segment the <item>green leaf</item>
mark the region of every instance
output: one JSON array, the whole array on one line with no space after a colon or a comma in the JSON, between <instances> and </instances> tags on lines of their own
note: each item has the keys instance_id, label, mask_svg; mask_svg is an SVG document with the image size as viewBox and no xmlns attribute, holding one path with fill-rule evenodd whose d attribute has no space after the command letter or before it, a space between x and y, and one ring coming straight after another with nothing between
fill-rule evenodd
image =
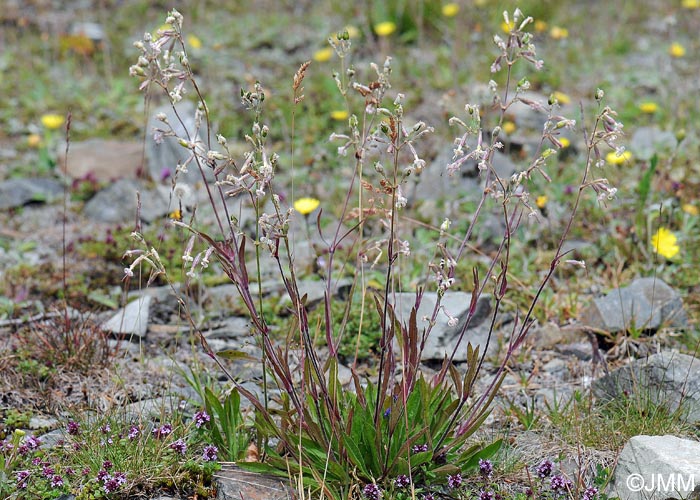
<instances>
[{"instance_id":1,"label":"green leaf","mask_svg":"<svg viewBox=\"0 0 700 500\"><path fill-rule=\"evenodd\" d=\"M347 453L351 463L358 468L362 475L367 479L371 478L371 475L366 467L366 460L363 456L356 442L352 438L351 436L345 436L342 443Z\"/></svg>"},{"instance_id":2,"label":"green leaf","mask_svg":"<svg viewBox=\"0 0 700 500\"><path fill-rule=\"evenodd\" d=\"M242 359L253 361L260 361L252 356L244 352L232 349L226 349L216 352L216 355L223 358L231 360L235 360Z\"/></svg>"},{"instance_id":3,"label":"green leaf","mask_svg":"<svg viewBox=\"0 0 700 500\"><path fill-rule=\"evenodd\" d=\"M107 295L101 293L95 290L93 290L87 295L87 299L98 304L102 305L111 309L117 309L119 305L118 302Z\"/></svg>"},{"instance_id":4,"label":"green leaf","mask_svg":"<svg viewBox=\"0 0 700 500\"><path fill-rule=\"evenodd\" d=\"M476 468L478 464L481 459L485 460L490 458L498 452L502 445L502 439L498 439L498 440L483 448L478 452L473 454L466 462L465 466L465 470Z\"/></svg>"},{"instance_id":5,"label":"green leaf","mask_svg":"<svg viewBox=\"0 0 700 500\"><path fill-rule=\"evenodd\" d=\"M638 203L640 207L644 207L646 203L651 187L651 182L655 173L658 163L658 155L654 154L650 161L650 166L644 173L642 177L639 182L637 189L639 197Z\"/></svg>"}]
</instances>

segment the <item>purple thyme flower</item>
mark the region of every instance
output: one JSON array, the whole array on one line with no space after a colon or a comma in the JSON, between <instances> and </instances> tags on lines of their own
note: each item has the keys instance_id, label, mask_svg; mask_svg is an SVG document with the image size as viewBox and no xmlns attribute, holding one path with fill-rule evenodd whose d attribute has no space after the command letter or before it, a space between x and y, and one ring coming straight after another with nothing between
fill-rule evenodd
<instances>
[{"instance_id":1,"label":"purple thyme flower","mask_svg":"<svg viewBox=\"0 0 700 500\"><path fill-rule=\"evenodd\" d=\"M462 475L458 473L454 475L448 475L447 477L448 487L451 489L455 489L459 488L462 484L463 480Z\"/></svg>"},{"instance_id":2,"label":"purple thyme flower","mask_svg":"<svg viewBox=\"0 0 700 500\"><path fill-rule=\"evenodd\" d=\"M111 433L111 428L110 424L107 423L100 427L99 429L102 434L108 434L110 431Z\"/></svg>"},{"instance_id":3,"label":"purple thyme flower","mask_svg":"<svg viewBox=\"0 0 700 500\"><path fill-rule=\"evenodd\" d=\"M550 461L545 459L537 466L535 470L539 478L542 479L549 477L551 475L553 468L553 463Z\"/></svg>"},{"instance_id":4,"label":"purple thyme flower","mask_svg":"<svg viewBox=\"0 0 700 500\"><path fill-rule=\"evenodd\" d=\"M561 494L566 492L572 485L571 481L567 479L562 475L556 475L551 478L550 483L550 487L553 492Z\"/></svg>"},{"instance_id":5,"label":"purple thyme flower","mask_svg":"<svg viewBox=\"0 0 700 500\"><path fill-rule=\"evenodd\" d=\"M598 488L592 486L587 488L586 489L582 496L582 500L594 500L596 497L598 493Z\"/></svg>"},{"instance_id":6,"label":"purple thyme flower","mask_svg":"<svg viewBox=\"0 0 700 500\"><path fill-rule=\"evenodd\" d=\"M104 484L103 489L104 489L106 493L111 493L117 490L120 486L118 482L115 478L109 478Z\"/></svg>"},{"instance_id":7,"label":"purple thyme flower","mask_svg":"<svg viewBox=\"0 0 700 500\"><path fill-rule=\"evenodd\" d=\"M165 424L160 427L157 427L153 429L153 433L154 437L159 438L159 439L167 436L171 434L173 429L171 424Z\"/></svg>"},{"instance_id":8,"label":"purple thyme flower","mask_svg":"<svg viewBox=\"0 0 700 500\"><path fill-rule=\"evenodd\" d=\"M380 488L374 483L368 483L363 489L363 495L366 499L371 500L378 500L382 498L382 492Z\"/></svg>"},{"instance_id":9,"label":"purple thyme flower","mask_svg":"<svg viewBox=\"0 0 700 500\"><path fill-rule=\"evenodd\" d=\"M408 476L404 474L399 474L395 479L394 483L397 488L407 488L410 484L410 480Z\"/></svg>"},{"instance_id":10,"label":"purple thyme flower","mask_svg":"<svg viewBox=\"0 0 700 500\"><path fill-rule=\"evenodd\" d=\"M42 469L42 475L47 478L51 478L55 473L55 471L52 467L46 466L45 465Z\"/></svg>"},{"instance_id":11,"label":"purple thyme flower","mask_svg":"<svg viewBox=\"0 0 700 500\"><path fill-rule=\"evenodd\" d=\"M59 475L54 475L51 479L51 483L50 483L52 488L57 488L63 486L64 483L62 477Z\"/></svg>"},{"instance_id":12,"label":"purple thyme flower","mask_svg":"<svg viewBox=\"0 0 700 500\"><path fill-rule=\"evenodd\" d=\"M489 460L479 459L479 470L481 475L487 479L491 478L493 471L493 463Z\"/></svg>"},{"instance_id":13,"label":"purple thyme flower","mask_svg":"<svg viewBox=\"0 0 700 500\"><path fill-rule=\"evenodd\" d=\"M216 446L212 445L206 445L203 450L202 459L205 461L216 461L217 459L218 448Z\"/></svg>"},{"instance_id":14,"label":"purple thyme flower","mask_svg":"<svg viewBox=\"0 0 700 500\"><path fill-rule=\"evenodd\" d=\"M435 496L431 493L428 493L422 497L422 500L435 500Z\"/></svg>"},{"instance_id":15,"label":"purple thyme flower","mask_svg":"<svg viewBox=\"0 0 700 500\"><path fill-rule=\"evenodd\" d=\"M39 439L34 436L29 436L24 442L23 444L28 447L29 450L35 450L39 448L41 444L41 443L40 439Z\"/></svg>"},{"instance_id":16,"label":"purple thyme flower","mask_svg":"<svg viewBox=\"0 0 700 500\"><path fill-rule=\"evenodd\" d=\"M73 435L78 435L80 431L79 426L77 422L70 420L67 425L67 430L68 434Z\"/></svg>"},{"instance_id":17,"label":"purple thyme flower","mask_svg":"<svg viewBox=\"0 0 700 500\"><path fill-rule=\"evenodd\" d=\"M174 442L170 444L170 448L174 450L181 455L185 456L187 448L187 445L183 439L179 439Z\"/></svg>"},{"instance_id":18,"label":"purple thyme flower","mask_svg":"<svg viewBox=\"0 0 700 500\"><path fill-rule=\"evenodd\" d=\"M127 477L125 472L115 472L114 477L114 478L120 486L126 483Z\"/></svg>"},{"instance_id":19,"label":"purple thyme flower","mask_svg":"<svg viewBox=\"0 0 700 500\"><path fill-rule=\"evenodd\" d=\"M71 467L67 467L65 470L66 475L71 476L75 474L75 471Z\"/></svg>"},{"instance_id":20,"label":"purple thyme flower","mask_svg":"<svg viewBox=\"0 0 700 500\"><path fill-rule=\"evenodd\" d=\"M488 490L481 490L479 496L479 500L494 500L494 494L492 491Z\"/></svg>"},{"instance_id":21,"label":"purple thyme flower","mask_svg":"<svg viewBox=\"0 0 700 500\"><path fill-rule=\"evenodd\" d=\"M207 411L200 411L196 412L193 418L196 428L200 428L204 425L210 421L210 416L205 412Z\"/></svg>"},{"instance_id":22,"label":"purple thyme flower","mask_svg":"<svg viewBox=\"0 0 700 500\"><path fill-rule=\"evenodd\" d=\"M107 460L105 460L104 462L103 460L102 468L106 470L107 470L113 467L113 463L111 461Z\"/></svg>"},{"instance_id":23,"label":"purple thyme flower","mask_svg":"<svg viewBox=\"0 0 700 500\"><path fill-rule=\"evenodd\" d=\"M17 487L20 489L26 489L27 487L27 481L30 475L31 474L29 470L19 470L21 471L16 471L16 477Z\"/></svg>"},{"instance_id":24,"label":"purple thyme flower","mask_svg":"<svg viewBox=\"0 0 700 500\"><path fill-rule=\"evenodd\" d=\"M390 416L391 412L391 406L384 411L383 417L388 418Z\"/></svg>"},{"instance_id":25,"label":"purple thyme flower","mask_svg":"<svg viewBox=\"0 0 700 500\"><path fill-rule=\"evenodd\" d=\"M110 479L111 479L111 476L106 470L102 469L98 472L97 477L97 479L101 482L105 482Z\"/></svg>"},{"instance_id":26,"label":"purple thyme flower","mask_svg":"<svg viewBox=\"0 0 700 500\"><path fill-rule=\"evenodd\" d=\"M425 452L428 451L428 445L426 444L420 444L418 445L414 445L412 448L412 452L415 453Z\"/></svg>"},{"instance_id":27,"label":"purple thyme flower","mask_svg":"<svg viewBox=\"0 0 700 500\"><path fill-rule=\"evenodd\" d=\"M134 440L138 435L139 435L140 431L138 427L134 425L132 425L129 430L127 436L130 441Z\"/></svg>"}]
</instances>

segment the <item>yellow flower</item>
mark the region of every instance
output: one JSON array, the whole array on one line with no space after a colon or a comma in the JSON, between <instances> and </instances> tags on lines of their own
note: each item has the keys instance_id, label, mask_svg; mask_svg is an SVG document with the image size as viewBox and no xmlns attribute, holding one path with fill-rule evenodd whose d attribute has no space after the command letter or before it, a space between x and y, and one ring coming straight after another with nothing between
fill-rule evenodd
<instances>
[{"instance_id":1,"label":"yellow flower","mask_svg":"<svg viewBox=\"0 0 700 500\"><path fill-rule=\"evenodd\" d=\"M390 35L394 33L397 28L396 24L392 21L385 21L379 23L374 26L374 30L377 35L381 37L385 37Z\"/></svg>"},{"instance_id":2,"label":"yellow flower","mask_svg":"<svg viewBox=\"0 0 700 500\"><path fill-rule=\"evenodd\" d=\"M620 165L632 159L632 154L628 151L624 151L622 154L618 155L615 151L611 151L606 155L605 159L607 163L615 165Z\"/></svg>"},{"instance_id":3,"label":"yellow flower","mask_svg":"<svg viewBox=\"0 0 700 500\"><path fill-rule=\"evenodd\" d=\"M548 199L547 195L542 195L537 197L535 202L538 208L542 209L546 206Z\"/></svg>"},{"instance_id":4,"label":"yellow flower","mask_svg":"<svg viewBox=\"0 0 700 500\"><path fill-rule=\"evenodd\" d=\"M61 127L64 121L64 117L62 115L54 114L44 114L41 118L41 122L45 128L51 130L55 130Z\"/></svg>"},{"instance_id":5,"label":"yellow flower","mask_svg":"<svg viewBox=\"0 0 700 500\"><path fill-rule=\"evenodd\" d=\"M176 209L169 214L169 218L177 221L181 221L182 219L182 212L178 209Z\"/></svg>"},{"instance_id":6,"label":"yellow flower","mask_svg":"<svg viewBox=\"0 0 700 500\"><path fill-rule=\"evenodd\" d=\"M638 107L644 113L651 114L655 113L658 109L658 105L654 102L650 101L647 101L640 103Z\"/></svg>"},{"instance_id":7,"label":"yellow flower","mask_svg":"<svg viewBox=\"0 0 700 500\"><path fill-rule=\"evenodd\" d=\"M671 259L679 253L680 249L677 243L677 238L673 232L666 228L660 227L652 237L651 240L652 245L656 253L668 259Z\"/></svg>"},{"instance_id":8,"label":"yellow flower","mask_svg":"<svg viewBox=\"0 0 700 500\"><path fill-rule=\"evenodd\" d=\"M569 35L568 29L557 26L553 26L550 31L550 36L554 39L558 40L567 38Z\"/></svg>"},{"instance_id":9,"label":"yellow flower","mask_svg":"<svg viewBox=\"0 0 700 500\"><path fill-rule=\"evenodd\" d=\"M564 93L559 91L556 91L552 93L552 95L559 103L565 105L570 103L571 99L568 95Z\"/></svg>"},{"instance_id":10,"label":"yellow flower","mask_svg":"<svg viewBox=\"0 0 700 500\"><path fill-rule=\"evenodd\" d=\"M515 24L512 20L508 23L504 21L500 24L502 29L505 33L509 33L515 29Z\"/></svg>"},{"instance_id":11,"label":"yellow flower","mask_svg":"<svg viewBox=\"0 0 700 500\"><path fill-rule=\"evenodd\" d=\"M678 58L682 57L686 54L686 50L683 45L677 42L674 42L669 48L669 54L673 57Z\"/></svg>"},{"instance_id":12,"label":"yellow flower","mask_svg":"<svg viewBox=\"0 0 700 500\"><path fill-rule=\"evenodd\" d=\"M329 61L332 57L334 52L331 47L327 47L314 52L313 59L318 62L325 62Z\"/></svg>"},{"instance_id":13,"label":"yellow flower","mask_svg":"<svg viewBox=\"0 0 700 500\"><path fill-rule=\"evenodd\" d=\"M540 33L545 32L548 26L546 22L542 20L536 20L534 24L534 28L537 33Z\"/></svg>"},{"instance_id":14,"label":"yellow flower","mask_svg":"<svg viewBox=\"0 0 700 500\"><path fill-rule=\"evenodd\" d=\"M690 215L695 216L700 215L700 210L697 206L690 203L684 203L681 208L684 212Z\"/></svg>"},{"instance_id":15,"label":"yellow flower","mask_svg":"<svg viewBox=\"0 0 700 500\"><path fill-rule=\"evenodd\" d=\"M196 50L201 49L202 45L203 45L201 40L195 35L191 34L188 34L186 38L188 45L192 48Z\"/></svg>"},{"instance_id":16,"label":"yellow flower","mask_svg":"<svg viewBox=\"0 0 700 500\"><path fill-rule=\"evenodd\" d=\"M681 4L683 8L690 9L696 9L700 8L700 0L682 0Z\"/></svg>"},{"instance_id":17,"label":"yellow flower","mask_svg":"<svg viewBox=\"0 0 700 500\"><path fill-rule=\"evenodd\" d=\"M502 126L502 130L507 134L509 135L515 132L516 128L517 128L515 123L511 121L505 121Z\"/></svg>"},{"instance_id":18,"label":"yellow flower","mask_svg":"<svg viewBox=\"0 0 700 500\"><path fill-rule=\"evenodd\" d=\"M346 120L349 116L349 114L347 110L334 110L330 112L330 115L333 120L341 121Z\"/></svg>"},{"instance_id":19,"label":"yellow flower","mask_svg":"<svg viewBox=\"0 0 700 500\"><path fill-rule=\"evenodd\" d=\"M442 15L446 17L454 17L459 11L459 5L456 3L448 3L442 6Z\"/></svg>"},{"instance_id":20,"label":"yellow flower","mask_svg":"<svg viewBox=\"0 0 700 500\"><path fill-rule=\"evenodd\" d=\"M558 139L561 145L561 148L564 149L570 147L571 143L569 139L565 137L559 137Z\"/></svg>"},{"instance_id":21,"label":"yellow flower","mask_svg":"<svg viewBox=\"0 0 700 500\"><path fill-rule=\"evenodd\" d=\"M31 134L27 136L27 145L31 148L36 148L40 146L41 142L41 136L38 134Z\"/></svg>"},{"instance_id":22,"label":"yellow flower","mask_svg":"<svg viewBox=\"0 0 700 500\"><path fill-rule=\"evenodd\" d=\"M295 201L293 205L295 210L302 214L302 215L306 216L315 210L320 205L320 201L317 199L308 197L304 197L299 199Z\"/></svg>"}]
</instances>

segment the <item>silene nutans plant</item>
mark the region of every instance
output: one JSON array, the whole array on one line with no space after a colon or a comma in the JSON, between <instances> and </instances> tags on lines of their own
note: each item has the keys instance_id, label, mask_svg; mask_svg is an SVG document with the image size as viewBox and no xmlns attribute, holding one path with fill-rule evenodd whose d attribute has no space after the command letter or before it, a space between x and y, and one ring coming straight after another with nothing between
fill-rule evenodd
<instances>
[{"instance_id":1,"label":"silene nutans plant","mask_svg":"<svg viewBox=\"0 0 700 500\"><path fill-rule=\"evenodd\" d=\"M134 44L141 53L130 71L146 93L161 93L172 105L178 128L163 114L153 136L157 142L173 135L190 156L178 166L173 179L173 203L194 188L181 179L192 168L200 174L212 221L199 220L197 212L173 223L190 234L183 256L188 284L195 283L201 271L215 261L236 288L251 325L251 336L262 351L263 388L261 397L246 388L208 344L192 314L187 317L203 351L220 365L238 392L252 404L260 461L239 464L249 469L288 476L303 497L340 499L379 498L458 498L465 478L498 451L501 441L483 442L475 434L486 421L509 362L524 342L535 320L533 314L543 291L559 266L586 267L584 262L567 259L564 247L581 205L592 194L602 205L617 192L599 173L607 147L621 153L622 126L604 102L604 92L598 89L590 100L597 109L594 117L583 124L560 114L557 98L539 104L522 96L530 85L527 78L514 75L543 68L528 29L533 20L518 10L503 14L510 33L493 38L497 53L490 72L504 74L505 84L488 83L497 120L486 125L478 105L466 104L464 114L448 121L456 131L452 160L442 171L433 171L421 156L421 141L434 131L429 124L409 122L405 110L406 94L392 85L392 58L362 69L350 65L351 43L346 32L328 39L341 65L333 78L347 110L347 120L330 137L342 162L351 169L341 204L306 198L294 208L277 181L278 170L295 173L295 150L274 151L271 138L275 124L265 117L266 94L262 82L240 90L240 100L252 119L245 135L246 152L236 155L227 138L215 132L216 126L188 56L182 15L174 10L168 13L166 27ZM493 311L488 342L496 342L496 316L513 286L516 270L511 268L511 244L521 224L538 219L531 182L537 177L548 181L556 169L563 129L578 130L586 145L578 186L571 193L570 214L561 228L553 256L532 289L530 306L518 312L499 356L498 368L484 389L476 390L488 346L473 346L464 339L480 298L490 297ZM475 211L461 215L468 220L459 233L449 231L458 225L446 217L436 232L432 257L423 263L424 279L410 285L401 271L413 263L411 235L402 214L411 205L409 184L415 177L453 175L475 164L483 188ZM340 343L357 335L330 313L338 281L349 278L360 293L362 314L379 316L377 363L373 376L361 376L353 364L351 388L340 386ZM547 115L537 148L513 176L500 177L493 165L494 155L504 147L501 137L506 112L519 102ZM459 342L429 377L421 364L421 354L440 314L447 315L452 326L458 325L442 302L455 287L472 292L467 320L459 322ZM305 227L323 243L315 246L315 272L325 285L321 324L310 323L307 299L299 290L300 277L309 270L297 265L294 227ZM292 332L273 333L262 290L262 264L272 263L294 319ZM501 215L503 232L485 268L465 270L458 265L467 258L485 212L492 207ZM157 251L137 230L124 280L129 280L145 265L150 266L151 279L166 272ZM303 112L304 80L313 66L307 61L290 78L292 115L287 133L293 144L295 119ZM186 97L198 101L194 129L187 129L177 106ZM408 290L416 292L411 314L403 319L395 310L397 292ZM426 292L438 294L431 314L419 318L417 311ZM237 220L244 207L255 214L254 228L244 227ZM189 312L186 296L180 292L181 307ZM177 136L174 129L183 127L187 134ZM467 362L457 370L456 359Z\"/></svg>"}]
</instances>

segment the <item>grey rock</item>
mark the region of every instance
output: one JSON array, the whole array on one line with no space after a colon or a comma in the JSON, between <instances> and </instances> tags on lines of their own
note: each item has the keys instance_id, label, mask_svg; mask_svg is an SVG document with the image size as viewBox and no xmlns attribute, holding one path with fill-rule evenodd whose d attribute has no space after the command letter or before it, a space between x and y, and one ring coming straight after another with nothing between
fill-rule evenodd
<instances>
[{"instance_id":1,"label":"grey rock","mask_svg":"<svg viewBox=\"0 0 700 500\"><path fill-rule=\"evenodd\" d=\"M216 339L226 340L249 336L251 329L250 321L244 317L230 317L214 325L212 329L204 332L204 335L207 340Z\"/></svg>"},{"instance_id":2,"label":"grey rock","mask_svg":"<svg viewBox=\"0 0 700 500\"><path fill-rule=\"evenodd\" d=\"M590 341L583 341L581 342L575 342L562 344L554 346L557 352L569 356L573 356L581 360L586 361L591 360L593 356L593 347ZM603 355L601 352L601 360Z\"/></svg>"},{"instance_id":3,"label":"grey rock","mask_svg":"<svg viewBox=\"0 0 700 500\"><path fill-rule=\"evenodd\" d=\"M139 340L144 338L148 327L149 309L152 298L146 295L131 302L124 308L119 311L101 326L104 330L112 333L121 338L125 337L134 340Z\"/></svg>"},{"instance_id":4,"label":"grey rock","mask_svg":"<svg viewBox=\"0 0 700 500\"><path fill-rule=\"evenodd\" d=\"M637 397L643 400L649 398L657 405L662 405L675 412L679 407L689 422L700 423L700 361L693 357L684 354L669 352L663 352L651 356L647 359L640 359L616 370L593 382L593 393L601 400L605 401L623 397Z\"/></svg>"},{"instance_id":5,"label":"grey rock","mask_svg":"<svg viewBox=\"0 0 700 500\"><path fill-rule=\"evenodd\" d=\"M64 189L63 185L57 180L49 178L17 178L15 179L10 179L0 182L0 210L19 207L32 202L52 202L58 199L63 195Z\"/></svg>"},{"instance_id":6,"label":"grey rock","mask_svg":"<svg viewBox=\"0 0 700 500\"><path fill-rule=\"evenodd\" d=\"M153 139L156 129L169 131L169 126L156 119L157 114L164 113L172 129L178 136L186 138L190 137L195 141L199 141L207 136L206 130L200 130L197 135L195 119L195 105L188 101L183 101L177 105L177 115L173 110L171 104L161 105L154 110L148 124L148 137L145 150L149 174L153 180L158 181L163 178L163 171L167 169L171 175L175 176L178 164L184 165L190 158L192 154L190 150L180 145L176 137L169 136L163 137L162 142L158 143ZM178 182L185 182L189 184L194 184L202 180L201 173L195 162L188 163L187 173L179 173L177 178ZM208 173L212 170L205 168ZM214 175L207 179L212 180Z\"/></svg>"},{"instance_id":7,"label":"grey rock","mask_svg":"<svg viewBox=\"0 0 700 500\"><path fill-rule=\"evenodd\" d=\"M63 429L55 429L45 434L38 436L41 442L40 449L49 449L54 447L58 445L61 441L65 441L66 437Z\"/></svg>"},{"instance_id":8,"label":"grey rock","mask_svg":"<svg viewBox=\"0 0 700 500\"><path fill-rule=\"evenodd\" d=\"M294 496L287 482L283 478L249 472L227 463L216 475L216 480L218 487L217 496L217 500L239 500L243 498L250 500L287 500Z\"/></svg>"},{"instance_id":9,"label":"grey rock","mask_svg":"<svg viewBox=\"0 0 700 500\"><path fill-rule=\"evenodd\" d=\"M571 329L564 329L552 322L547 322L547 323L533 327L529 335L533 339L535 347L542 349L550 349L555 348L565 342L574 340L575 338Z\"/></svg>"},{"instance_id":10,"label":"grey rock","mask_svg":"<svg viewBox=\"0 0 700 500\"><path fill-rule=\"evenodd\" d=\"M46 429L51 429L57 426L58 422L55 418L38 416L32 416L29 421L29 429L33 430Z\"/></svg>"},{"instance_id":11,"label":"grey rock","mask_svg":"<svg viewBox=\"0 0 700 500\"><path fill-rule=\"evenodd\" d=\"M306 296L306 303L307 307L314 307L324 300L326 289L326 283L320 280L304 279L298 282L299 293L301 297ZM341 280L332 282L331 294L334 296L348 294L353 281L346 279ZM280 303L281 305L292 304L288 294L285 293Z\"/></svg>"},{"instance_id":12,"label":"grey rock","mask_svg":"<svg viewBox=\"0 0 700 500\"><path fill-rule=\"evenodd\" d=\"M619 456L613 479L609 487L608 493L617 496L622 500L662 500L672 498L698 498L693 495L693 489L700 489L700 442L669 435L663 436L649 436L641 435L632 437L625 446Z\"/></svg>"},{"instance_id":13,"label":"grey rock","mask_svg":"<svg viewBox=\"0 0 700 500\"><path fill-rule=\"evenodd\" d=\"M471 294L463 292L449 292L443 298L441 304L453 317L457 318L457 324L453 326L448 325L449 319L442 310L438 313L436 322L427 340L421 357L422 361L433 360L442 360L445 355L450 356L459 341L459 335L467 320ZM491 311L490 297L484 294L477 303L476 310L455 357L457 362L466 360L466 347L468 342L475 346L480 346L482 352L485 347L488 357L496 354L498 347L497 335L495 330L487 346L490 323L489 319ZM407 324L410 316L410 312L415 303L415 293L398 293L396 297L395 307L397 316L401 322ZM431 317L437 299L437 293L425 293L417 313L418 327L419 334L428 325L421 319L425 316Z\"/></svg>"},{"instance_id":14,"label":"grey rock","mask_svg":"<svg viewBox=\"0 0 700 500\"><path fill-rule=\"evenodd\" d=\"M70 177L75 178L85 177L89 172L97 181L104 182L121 178L135 178L143 171L143 146L141 142L95 138L80 142L71 143L69 157L67 164L64 155L60 160L62 167Z\"/></svg>"},{"instance_id":15,"label":"grey rock","mask_svg":"<svg viewBox=\"0 0 700 500\"><path fill-rule=\"evenodd\" d=\"M170 206L168 189L164 187L154 190L150 190L140 183L132 179L120 179L98 193L86 203L83 210L85 215L91 219L102 222L125 222L134 220L137 208L137 192L139 192L141 203L140 216L142 220L149 222L164 216L169 212Z\"/></svg>"},{"instance_id":16,"label":"grey rock","mask_svg":"<svg viewBox=\"0 0 700 500\"><path fill-rule=\"evenodd\" d=\"M629 143L628 149L632 152L637 159L646 160L652 159L653 154L670 151L676 147L677 141L675 134L671 131L663 130L655 126L648 126L644 127L638 127L635 131Z\"/></svg>"},{"instance_id":17,"label":"grey rock","mask_svg":"<svg viewBox=\"0 0 700 500\"><path fill-rule=\"evenodd\" d=\"M562 374L568 372L568 365L563 359L559 358L553 358L542 366L542 369L546 372L557 376Z\"/></svg>"},{"instance_id":18,"label":"grey rock","mask_svg":"<svg viewBox=\"0 0 700 500\"><path fill-rule=\"evenodd\" d=\"M121 356L128 354L134 357L138 356L142 353L140 344L128 341L110 339L108 342L110 348L116 355Z\"/></svg>"},{"instance_id":19,"label":"grey rock","mask_svg":"<svg viewBox=\"0 0 700 500\"><path fill-rule=\"evenodd\" d=\"M129 404L124 407L124 414L126 419L141 419L158 418L165 414L171 414L177 409L183 399L179 394L174 396L166 396L142 400Z\"/></svg>"},{"instance_id":20,"label":"grey rock","mask_svg":"<svg viewBox=\"0 0 700 500\"><path fill-rule=\"evenodd\" d=\"M604 297L595 299L591 305L583 311L579 320L585 328L613 333L629 330L631 328L655 331L662 327L670 327L684 329L688 327L688 318L683 308L681 296L663 281L656 278L640 278L635 280L627 287L616 289L610 292Z\"/></svg>"}]
</instances>

